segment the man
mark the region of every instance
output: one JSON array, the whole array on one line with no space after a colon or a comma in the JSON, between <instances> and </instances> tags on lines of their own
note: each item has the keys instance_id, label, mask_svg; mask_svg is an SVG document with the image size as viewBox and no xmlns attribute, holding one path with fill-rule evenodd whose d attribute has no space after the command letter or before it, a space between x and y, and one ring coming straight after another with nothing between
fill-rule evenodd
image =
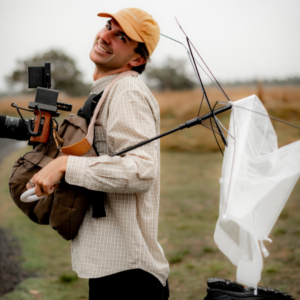
<instances>
[{"instance_id":1,"label":"man","mask_svg":"<svg viewBox=\"0 0 300 300\"><path fill-rule=\"evenodd\" d=\"M157 240L159 201L160 152L158 140L129 152L122 156L112 157L109 156L158 134L160 125L159 107L154 97L141 80L132 76L126 76L115 83L101 107L95 126L94 144L99 152L99 157L82 157L68 156L60 157L51 162L31 179L35 186L37 195L51 194L63 176L68 183L84 187L88 189L106 192L105 206L106 218L92 218L92 206L88 208L84 220L76 237L72 242L72 262L73 268L81 278L89 278L90 299L168 299L167 279L169 272L169 265ZM142 73L159 40L159 28L152 16L139 9L130 8L122 10L115 14L101 13L97 16L111 18L106 25L96 36L89 58L95 63L94 80L91 94L99 94L118 74L128 70L135 70ZM28 183L27 188L33 187Z\"/></svg>"}]
</instances>

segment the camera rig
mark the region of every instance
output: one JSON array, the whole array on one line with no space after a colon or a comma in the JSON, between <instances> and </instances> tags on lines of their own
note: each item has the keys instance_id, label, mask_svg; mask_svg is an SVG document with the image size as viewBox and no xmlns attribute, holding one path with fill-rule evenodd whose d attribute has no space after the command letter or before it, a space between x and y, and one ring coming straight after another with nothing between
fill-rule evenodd
<instances>
[{"instance_id":1,"label":"camera rig","mask_svg":"<svg viewBox=\"0 0 300 300\"><path fill-rule=\"evenodd\" d=\"M2 129L0 133L0 138L7 138L19 140L29 140L29 143L34 145L40 143L47 143L50 135L53 121L57 122L53 119L61 114L57 110L72 111L72 104L57 102L59 91L51 89L51 66L50 62L45 62L44 66L40 67L28 67L28 88L37 88L36 96L34 102L29 102L28 107L29 109L18 107L16 103L12 103L12 107L16 108L21 118L22 119L0 115L0 128ZM36 118L25 121L20 112L20 109L33 112Z\"/></svg>"}]
</instances>

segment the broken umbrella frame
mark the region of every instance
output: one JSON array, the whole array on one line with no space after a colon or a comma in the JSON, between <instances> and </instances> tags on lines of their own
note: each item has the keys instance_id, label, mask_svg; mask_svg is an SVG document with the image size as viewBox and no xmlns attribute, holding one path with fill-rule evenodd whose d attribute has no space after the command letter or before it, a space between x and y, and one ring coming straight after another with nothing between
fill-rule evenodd
<instances>
[{"instance_id":1,"label":"broken umbrella frame","mask_svg":"<svg viewBox=\"0 0 300 300\"><path fill-rule=\"evenodd\" d=\"M223 156L223 152L217 139L216 134L220 136L225 147L229 146L221 127L230 135L230 134L222 124L216 116L233 108L231 101L205 62L181 26L176 18L175 18L178 25L184 34L188 45L189 50L184 44L179 41L162 34L161 35L169 39L182 45L186 50L190 61L199 84L201 88L203 94L198 113L197 117L186 122L178 127L166 132L144 141L137 144L112 155L112 157L123 154L137 148L168 135L173 133L177 131L192 127L196 125L201 125L213 132L215 139L218 145L220 151ZM216 102L213 109L208 99L206 91L204 87L203 82L198 69L197 64L202 70L215 85L228 101L228 103L220 101ZM200 114L204 98L205 98L207 104L209 109L209 113L199 116ZM263 115L269 118L283 123L294 127L300 129L300 127L277 118L267 115ZM195 58L192 48L193 48L210 74L210 76ZM215 108L217 104L222 104L225 106L215 109ZM250 111L259 114L261 113L254 111Z\"/></svg>"}]
</instances>

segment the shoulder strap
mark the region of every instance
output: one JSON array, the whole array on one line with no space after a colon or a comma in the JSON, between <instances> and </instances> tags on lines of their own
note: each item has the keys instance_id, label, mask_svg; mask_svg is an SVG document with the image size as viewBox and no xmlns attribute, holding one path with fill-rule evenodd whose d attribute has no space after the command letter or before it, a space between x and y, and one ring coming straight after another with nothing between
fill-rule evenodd
<instances>
[{"instance_id":1,"label":"shoulder strap","mask_svg":"<svg viewBox=\"0 0 300 300\"><path fill-rule=\"evenodd\" d=\"M83 107L79 109L78 113L76 114L86 119L87 125L88 126L89 126L92 116L92 114L96 106L104 91L100 92L102 93L96 94L91 94L85 102Z\"/></svg>"},{"instance_id":2,"label":"shoulder strap","mask_svg":"<svg viewBox=\"0 0 300 300\"><path fill-rule=\"evenodd\" d=\"M126 76L133 76L137 77L138 73L130 70L122 73L115 77L105 89L94 111L93 116L91 120L89 125L88 130L86 137L82 140L70 146L63 147L61 148L61 152L67 155L72 155L79 156L83 155L91 148L93 144L94 134L94 125L98 114L102 105L108 94L110 89L116 81Z\"/></svg>"},{"instance_id":3,"label":"shoulder strap","mask_svg":"<svg viewBox=\"0 0 300 300\"><path fill-rule=\"evenodd\" d=\"M106 98L108 94L110 89L114 84L117 81L122 78L126 76L133 76L137 77L138 75L138 73L134 71L128 71L121 73L113 79L110 83L105 89L95 109L93 116L89 125L88 132L86 137L87 141L91 144L93 143L94 134L94 130L93 130L96 119L97 116L100 110L101 106Z\"/></svg>"}]
</instances>

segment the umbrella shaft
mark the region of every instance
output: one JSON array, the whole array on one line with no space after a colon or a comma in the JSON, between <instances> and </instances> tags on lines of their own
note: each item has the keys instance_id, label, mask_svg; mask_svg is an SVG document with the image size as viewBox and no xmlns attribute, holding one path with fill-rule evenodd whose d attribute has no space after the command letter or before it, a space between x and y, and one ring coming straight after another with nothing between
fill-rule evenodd
<instances>
[{"instance_id":1,"label":"umbrella shaft","mask_svg":"<svg viewBox=\"0 0 300 300\"><path fill-rule=\"evenodd\" d=\"M201 122L215 116L213 115L215 115L219 114L231 109L232 105L231 106L230 104L225 106L208 113L200 117L197 117L193 119L186 122L178 127L159 135L152 138L144 141L126 149L112 155L112 157L115 156L120 155L137 148L142 146L162 137L166 136L179 130L183 130L183 129L192 127L198 124L201 124Z\"/></svg>"}]
</instances>

